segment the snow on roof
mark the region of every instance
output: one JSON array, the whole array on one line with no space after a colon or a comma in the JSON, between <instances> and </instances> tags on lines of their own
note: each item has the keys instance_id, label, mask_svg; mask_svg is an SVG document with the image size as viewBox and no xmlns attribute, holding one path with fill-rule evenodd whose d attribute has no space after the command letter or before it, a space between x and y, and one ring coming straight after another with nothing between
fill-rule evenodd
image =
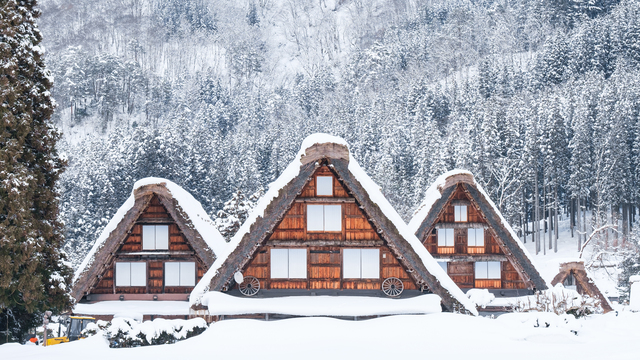
<instances>
[{"instance_id":1,"label":"snow on roof","mask_svg":"<svg viewBox=\"0 0 640 360\"><path fill-rule=\"evenodd\" d=\"M130 209L135 205L135 191L143 186L156 184L165 186L177 202L183 212L185 213L209 248L216 254L221 253L227 244L222 236L214 225L214 223L198 201L188 192L178 185L166 179L151 177L138 180L134 185L130 196L118 210L106 226L76 271L74 277L73 282L79 279L83 272L90 268L96 255L112 232L114 231Z\"/></svg>"},{"instance_id":2,"label":"snow on roof","mask_svg":"<svg viewBox=\"0 0 640 360\"><path fill-rule=\"evenodd\" d=\"M211 281L227 258L235 249L259 217L263 217L265 209L278 195L281 189L298 176L302 165L301 158L305 155L308 148L315 144L332 143L342 145L348 148L348 144L342 138L326 134L318 133L307 137L303 142L300 150L294 159L277 179L269 185L269 189L259 201L237 233L233 236L228 245L215 261L199 282L191 293L190 300L192 304L199 304L203 296L208 290ZM384 214L394 225L420 258L429 272L436 277L442 286L467 309L473 314L478 315L474 305L444 271L405 223L397 212L384 196L380 188L365 172L354 158L350 156L348 169L369 195L370 199L378 205Z\"/></svg>"},{"instance_id":3,"label":"snow on roof","mask_svg":"<svg viewBox=\"0 0 640 360\"><path fill-rule=\"evenodd\" d=\"M441 197L441 193L446 183L446 179L453 176L463 174L473 177L472 173L466 170L454 169L443 174L438 177L425 192L425 198L414 213L412 218L408 225L410 231L415 234L426 217L427 217L433 206Z\"/></svg>"},{"instance_id":4,"label":"snow on roof","mask_svg":"<svg viewBox=\"0 0 640 360\"><path fill-rule=\"evenodd\" d=\"M151 315L189 315L190 307L188 301L141 301L133 300L121 301L118 300L114 301L102 301L94 303L80 303L76 304L73 310L73 314L98 315L134 314Z\"/></svg>"},{"instance_id":5,"label":"snow on roof","mask_svg":"<svg viewBox=\"0 0 640 360\"><path fill-rule=\"evenodd\" d=\"M399 299L361 296L292 296L276 298L257 298L237 297L220 292L213 291L206 294L203 298L202 304L208 306L209 315L272 314L303 316L365 316L411 314L441 313L440 296L433 294L429 294L408 298Z\"/></svg>"},{"instance_id":6,"label":"snow on roof","mask_svg":"<svg viewBox=\"0 0 640 360\"><path fill-rule=\"evenodd\" d=\"M480 184L476 182L475 178L472 173L466 170L458 169L454 169L443 174L438 177L425 193L425 198L421 204L414 213L413 217L409 223L408 227L413 234L416 233L436 202L441 198L441 190L444 190L445 185L448 178L458 175L466 175L470 176L476 189L481 193L494 211L498 216L502 224L531 263L535 269L539 269L532 257L518 236ZM543 277L543 281L548 282Z\"/></svg>"}]
</instances>

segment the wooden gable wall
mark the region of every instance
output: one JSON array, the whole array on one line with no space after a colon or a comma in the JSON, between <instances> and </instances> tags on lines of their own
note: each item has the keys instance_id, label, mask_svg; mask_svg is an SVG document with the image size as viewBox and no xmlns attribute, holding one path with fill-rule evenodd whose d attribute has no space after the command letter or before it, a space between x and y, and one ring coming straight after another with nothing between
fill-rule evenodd
<instances>
[{"instance_id":1,"label":"wooden gable wall","mask_svg":"<svg viewBox=\"0 0 640 360\"><path fill-rule=\"evenodd\" d=\"M155 194L146 208L137 220L116 252L111 263L104 270L97 285L90 291L90 295L113 294L189 294L194 286L183 286L175 287L164 286L164 263L173 261L196 262L196 283L200 280L206 270L205 266L195 253L189 242L167 210L160 202ZM116 287L114 281L115 262L145 262L147 271L146 277L147 281L147 286L138 286ZM142 250L142 231L143 225L169 225L169 251ZM100 299L108 297L93 296L93 299Z\"/></svg>"},{"instance_id":2,"label":"wooden gable wall","mask_svg":"<svg viewBox=\"0 0 640 360\"><path fill-rule=\"evenodd\" d=\"M515 268L511 260L505 254L495 233L488 224L482 212L466 193L461 185L458 185L426 238L421 240L429 252L439 261L448 261L447 272L454 282L461 288L517 289L526 289L527 285ZM501 261L501 279L497 280L489 279L475 279L474 261ZM438 246L437 229L442 227L453 228L454 232L454 247L444 247ZM468 227L484 228L484 247L468 247ZM466 205L468 210L467 222L455 222L455 205Z\"/></svg>"},{"instance_id":3,"label":"wooden gable wall","mask_svg":"<svg viewBox=\"0 0 640 360\"><path fill-rule=\"evenodd\" d=\"M314 174L273 232L255 254L243 271L243 275L256 277L260 281L261 289L335 289L380 290L382 281L389 277L396 277L402 280L406 290L419 289L367 218L365 214L328 166L321 166ZM279 248L284 249L307 249L307 279L270 279L270 250ZM346 279L342 277L343 269L343 251L350 248L357 249L379 249L380 263L380 274L378 279ZM307 215L306 210L308 204L340 205L342 220L340 231L307 231ZM333 196L316 196L316 176L331 176L333 180Z\"/></svg>"}]
</instances>

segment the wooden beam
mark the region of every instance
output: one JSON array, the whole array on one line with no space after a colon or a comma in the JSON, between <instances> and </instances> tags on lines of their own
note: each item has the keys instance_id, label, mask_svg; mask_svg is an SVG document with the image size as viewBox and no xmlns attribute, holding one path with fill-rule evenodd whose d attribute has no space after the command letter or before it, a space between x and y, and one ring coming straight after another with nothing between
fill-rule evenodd
<instances>
[{"instance_id":1,"label":"wooden beam","mask_svg":"<svg viewBox=\"0 0 640 360\"><path fill-rule=\"evenodd\" d=\"M442 255L435 254L431 255L438 261L459 262L465 262L488 261L508 261L507 255L497 254L480 254L476 255L456 254L452 254Z\"/></svg>"},{"instance_id":2,"label":"wooden beam","mask_svg":"<svg viewBox=\"0 0 640 360\"><path fill-rule=\"evenodd\" d=\"M487 224L483 223L461 222L457 222L451 223L439 222L441 223L437 223L433 226L437 229L442 229L446 228L461 229L473 228L480 229L486 229L488 228Z\"/></svg>"},{"instance_id":3,"label":"wooden beam","mask_svg":"<svg viewBox=\"0 0 640 360\"><path fill-rule=\"evenodd\" d=\"M355 203L355 199L353 198L326 197L308 197L304 198L296 198L295 201L297 203Z\"/></svg>"},{"instance_id":4,"label":"wooden beam","mask_svg":"<svg viewBox=\"0 0 640 360\"><path fill-rule=\"evenodd\" d=\"M467 205L467 206L471 204L471 203L469 200L465 199L454 199L450 201L451 206L452 205Z\"/></svg>"},{"instance_id":5,"label":"wooden beam","mask_svg":"<svg viewBox=\"0 0 640 360\"><path fill-rule=\"evenodd\" d=\"M339 240L312 240L308 241L302 240L269 240L268 245L273 246L277 246L304 247L313 247L336 246L340 246L357 247L364 246L368 247L373 246L380 246L384 245L384 240L349 240L345 241Z\"/></svg>"},{"instance_id":6,"label":"wooden beam","mask_svg":"<svg viewBox=\"0 0 640 360\"><path fill-rule=\"evenodd\" d=\"M136 224L144 225L147 224L164 224L169 225L174 223L175 221L172 219L167 217L165 218L139 218L136 222Z\"/></svg>"}]
</instances>

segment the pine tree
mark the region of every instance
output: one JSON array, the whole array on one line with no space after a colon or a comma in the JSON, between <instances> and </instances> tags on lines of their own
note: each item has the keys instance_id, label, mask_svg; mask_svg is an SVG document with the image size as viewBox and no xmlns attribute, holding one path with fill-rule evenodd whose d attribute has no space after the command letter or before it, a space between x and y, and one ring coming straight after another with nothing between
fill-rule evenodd
<instances>
[{"instance_id":1,"label":"pine tree","mask_svg":"<svg viewBox=\"0 0 640 360\"><path fill-rule=\"evenodd\" d=\"M63 243L62 223L58 221L58 195L55 190L55 184L64 168L64 162L57 154L56 145L59 135L49 122L55 105L50 96L51 78L44 66L40 44L41 36L34 21L39 15L35 0L9 0L0 9L0 93L2 127L0 127L0 241L0 306L4 316L0 316L4 328L8 319L12 340L16 340L40 319L39 314L46 309L58 312L69 308L70 302L67 292L70 285L71 270L65 263L65 255L59 251Z\"/></svg>"}]
</instances>

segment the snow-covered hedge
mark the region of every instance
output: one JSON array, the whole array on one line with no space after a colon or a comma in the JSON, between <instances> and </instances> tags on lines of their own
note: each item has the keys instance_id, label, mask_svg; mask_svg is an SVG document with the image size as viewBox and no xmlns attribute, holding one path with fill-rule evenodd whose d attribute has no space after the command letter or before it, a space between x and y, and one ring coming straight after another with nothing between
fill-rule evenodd
<instances>
[{"instance_id":1,"label":"snow-covered hedge","mask_svg":"<svg viewBox=\"0 0 640 360\"><path fill-rule=\"evenodd\" d=\"M526 297L526 300L518 301L514 308L515 312L529 312L533 311L542 312L551 312L558 315L567 314L574 315L576 318L596 313L602 313L602 308L600 304L600 300L586 295L581 295L576 291L564 288L561 283L550 289L539 291L533 296Z\"/></svg>"},{"instance_id":2,"label":"snow-covered hedge","mask_svg":"<svg viewBox=\"0 0 640 360\"><path fill-rule=\"evenodd\" d=\"M103 335L109 340L110 347L117 348L144 346L150 345L169 344L195 336L202 333L207 329L207 325L204 319L200 318L185 320L175 319L177 320L157 319L140 323L133 319L127 318L114 318L111 322L104 324L99 324L94 328L89 331L95 331L97 327L102 331Z\"/></svg>"}]
</instances>

